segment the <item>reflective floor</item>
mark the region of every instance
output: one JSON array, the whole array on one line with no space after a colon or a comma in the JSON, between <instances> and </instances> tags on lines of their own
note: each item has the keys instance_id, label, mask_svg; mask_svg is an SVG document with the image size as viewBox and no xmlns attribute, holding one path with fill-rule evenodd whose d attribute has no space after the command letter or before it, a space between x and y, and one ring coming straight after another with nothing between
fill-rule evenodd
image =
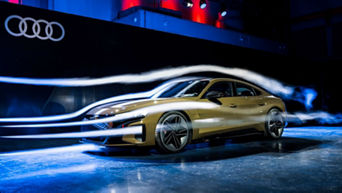
<instances>
[{"instance_id":1,"label":"reflective floor","mask_svg":"<svg viewBox=\"0 0 342 193\"><path fill-rule=\"evenodd\" d=\"M273 141L253 137L228 140L222 143L202 143L189 146L185 152L172 155L163 155L152 152L130 150L115 150L111 152L104 151L95 146L86 144L74 145L69 144L61 147L45 148L34 145L40 149L11 152L0 152L0 192L107 192L111 193L146 192L235 192L261 192L341 192L342 188L342 128L336 127L303 127L301 128L288 128L284 134L284 138ZM11 145L10 142L0 142L3 149ZM28 147L30 142L26 141Z\"/></svg>"}]
</instances>

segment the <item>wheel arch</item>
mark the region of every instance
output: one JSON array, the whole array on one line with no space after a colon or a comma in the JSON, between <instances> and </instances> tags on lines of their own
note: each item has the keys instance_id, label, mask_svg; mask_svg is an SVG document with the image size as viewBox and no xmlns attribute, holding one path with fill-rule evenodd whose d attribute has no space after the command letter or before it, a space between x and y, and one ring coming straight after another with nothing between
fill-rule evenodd
<instances>
[{"instance_id":1,"label":"wheel arch","mask_svg":"<svg viewBox=\"0 0 342 193\"><path fill-rule=\"evenodd\" d=\"M281 107L275 105L271 106L269 109L268 107L267 113L269 113L272 109L276 109L282 112L285 112L285 109L282 109Z\"/></svg>"},{"instance_id":2,"label":"wheel arch","mask_svg":"<svg viewBox=\"0 0 342 193\"><path fill-rule=\"evenodd\" d=\"M192 121L189 115L183 110L174 110L170 111L167 111L163 113L159 116L158 121L167 113L174 112L178 112L185 116L190 123L193 122ZM193 129L192 126L192 124L190 124L191 128L192 129Z\"/></svg>"},{"instance_id":3,"label":"wheel arch","mask_svg":"<svg viewBox=\"0 0 342 193\"><path fill-rule=\"evenodd\" d=\"M188 121L189 121L190 128L192 133L192 138L194 134L194 132L192 122L192 121L189 115L183 110L170 110L172 111L167 111L161 114L160 115L158 119L158 123L160 119L167 113L174 112L178 112L185 116L187 120Z\"/></svg>"}]
</instances>

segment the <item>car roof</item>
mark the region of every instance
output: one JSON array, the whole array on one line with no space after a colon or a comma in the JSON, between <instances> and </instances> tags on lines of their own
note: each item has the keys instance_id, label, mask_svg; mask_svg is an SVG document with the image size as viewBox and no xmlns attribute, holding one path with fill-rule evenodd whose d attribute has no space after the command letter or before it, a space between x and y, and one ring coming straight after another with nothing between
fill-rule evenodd
<instances>
[{"instance_id":1,"label":"car roof","mask_svg":"<svg viewBox=\"0 0 342 193\"><path fill-rule=\"evenodd\" d=\"M230 78L222 77L218 78L212 77L193 77L189 76L191 77L184 77L182 78L187 78L186 82L187 81L193 81L195 80L204 81L206 80L212 82L226 81L235 82L246 84L253 87L263 91L269 93L267 90L262 87L259 86L251 82L244 80L241 78Z\"/></svg>"},{"instance_id":2,"label":"car roof","mask_svg":"<svg viewBox=\"0 0 342 193\"><path fill-rule=\"evenodd\" d=\"M225 81L241 83L251 86L260 90L264 92L270 93L263 88L255 84L248 81L243 80L239 79L231 78L214 78L204 77L202 78L197 79L200 80L207 80L211 82L216 82Z\"/></svg>"},{"instance_id":3,"label":"car roof","mask_svg":"<svg viewBox=\"0 0 342 193\"><path fill-rule=\"evenodd\" d=\"M256 86L256 85L250 82L239 79L231 78L220 78L204 77L182 77L186 79L183 81L192 81L196 80L203 81L207 81L205 80L212 82L224 81L239 82L252 85L252 86ZM173 79L176 80L178 79Z\"/></svg>"},{"instance_id":4,"label":"car roof","mask_svg":"<svg viewBox=\"0 0 342 193\"><path fill-rule=\"evenodd\" d=\"M247 81L241 80L242 79L227 78L216 78L204 77L200 77L202 78L193 79L196 80L204 80L202 81L207 80L212 82L216 81L215 82L221 81L225 81L238 82L249 84L255 85L254 84Z\"/></svg>"}]
</instances>

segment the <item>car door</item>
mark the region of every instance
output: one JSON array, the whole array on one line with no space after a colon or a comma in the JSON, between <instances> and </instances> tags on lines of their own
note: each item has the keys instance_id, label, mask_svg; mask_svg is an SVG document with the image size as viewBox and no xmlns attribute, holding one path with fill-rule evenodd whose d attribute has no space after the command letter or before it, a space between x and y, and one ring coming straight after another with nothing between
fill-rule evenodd
<instances>
[{"instance_id":1,"label":"car door","mask_svg":"<svg viewBox=\"0 0 342 193\"><path fill-rule=\"evenodd\" d=\"M235 105L237 110L235 115L237 119L242 121L241 122L240 127L249 126L259 123L263 119L262 115L264 114L264 109L265 103L262 102L262 97L259 96L258 90L246 84L238 82L234 82L234 94L236 99L234 105Z\"/></svg>"},{"instance_id":2,"label":"car door","mask_svg":"<svg viewBox=\"0 0 342 193\"><path fill-rule=\"evenodd\" d=\"M203 109L198 111L199 119L196 124L197 128L199 128L199 134L205 136L203 135L208 135L218 133L226 132L240 124L239 120L237 120L236 111L237 107L236 105L239 99L234 97L233 83L229 81L219 81L211 85L203 95L200 100L202 101L215 103L218 105L216 108L208 109ZM209 94L214 92L218 92L218 97L212 98L208 97L208 93Z\"/></svg>"}]
</instances>

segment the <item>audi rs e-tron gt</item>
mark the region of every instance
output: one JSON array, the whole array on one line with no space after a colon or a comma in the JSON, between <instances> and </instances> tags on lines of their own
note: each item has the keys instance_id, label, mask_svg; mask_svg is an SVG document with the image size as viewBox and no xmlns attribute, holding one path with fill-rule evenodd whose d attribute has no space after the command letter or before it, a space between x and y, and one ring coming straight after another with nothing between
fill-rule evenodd
<instances>
[{"instance_id":1,"label":"audi rs e-tron gt","mask_svg":"<svg viewBox=\"0 0 342 193\"><path fill-rule=\"evenodd\" d=\"M100 123L90 125L82 126L82 131L116 129L120 131L124 129L133 131L117 136L84 138L84 142L96 143L105 146L155 146L159 150L166 153L172 153L181 151L191 141L213 137L217 137L231 133L256 132L262 133L267 137L276 139L281 137L285 124L285 106L282 100L276 97L264 90L252 84L239 80L224 78L187 78L168 82L156 88L149 97L117 101L101 105L90 110L84 117L84 121L95 120L100 120ZM110 121L101 123L101 119Z\"/></svg>"}]
</instances>

